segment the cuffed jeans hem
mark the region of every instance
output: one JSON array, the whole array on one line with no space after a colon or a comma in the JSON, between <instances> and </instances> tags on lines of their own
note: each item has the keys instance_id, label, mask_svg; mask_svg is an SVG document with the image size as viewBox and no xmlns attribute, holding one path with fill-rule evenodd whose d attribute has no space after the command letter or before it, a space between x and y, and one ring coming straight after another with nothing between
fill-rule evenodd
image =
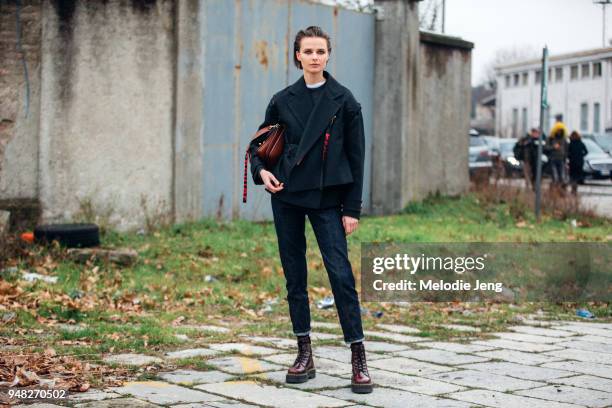
<instances>
[{"instance_id":1,"label":"cuffed jeans hem","mask_svg":"<svg viewBox=\"0 0 612 408\"><path fill-rule=\"evenodd\" d=\"M350 346L350 344L355 343L362 342L366 339L363 337L361 338L356 340L352 340L347 342L346 340L345 343L348 346Z\"/></svg>"},{"instance_id":2,"label":"cuffed jeans hem","mask_svg":"<svg viewBox=\"0 0 612 408\"><path fill-rule=\"evenodd\" d=\"M309 335L311 331L309 329L307 332L299 333L293 333L297 336L302 336Z\"/></svg>"}]
</instances>

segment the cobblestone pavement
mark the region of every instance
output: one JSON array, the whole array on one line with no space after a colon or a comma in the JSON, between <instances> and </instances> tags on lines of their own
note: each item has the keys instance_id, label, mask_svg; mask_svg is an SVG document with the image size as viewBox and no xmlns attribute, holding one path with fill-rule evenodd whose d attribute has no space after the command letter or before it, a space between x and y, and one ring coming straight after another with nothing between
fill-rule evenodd
<instances>
[{"instance_id":1,"label":"cobblestone pavement","mask_svg":"<svg viewBox=\"0 0 612 408\"><path fill-rule=\"evenodd\" d=\"M373 394L353 394L350 390L350 349L343 344L339 325L327 323L312 325L315 331L320 328L337 333L314 333L314 351L317 377L303 384L284 384L286 368L294 361L296 347L292 339L272 337L238 337L234 343L210 344L203 348L165 353L166 360L186 356L203 356L214 369L208 371L180 370L161 373L156 380L127 382L123 386L72 395L63 405L77 407L151 407L170 406L179 408L202 407L235 408L258 407L453 407L612 407L612 323L597 323L593 321L569 321L553 322L527 320L505 333L494 333L492 338L463 343L432 341L418 335L418 329L400 325L380 325L366 334L366 347L370 372L376 385ZM160 357L126 354L105 357L107 361L140 365ZM337 345L317 346L317 339L337 339ZM35 404L28 407L47 408L59 406L51 404Z\"/></svg>"}]
</instances>

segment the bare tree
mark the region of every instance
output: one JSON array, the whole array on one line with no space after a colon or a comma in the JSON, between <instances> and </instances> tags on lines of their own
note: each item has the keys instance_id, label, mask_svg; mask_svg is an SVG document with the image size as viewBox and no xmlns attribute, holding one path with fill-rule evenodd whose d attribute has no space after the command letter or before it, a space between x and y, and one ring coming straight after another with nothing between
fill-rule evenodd
<instances>
[{"instance_id":1,"label":"bare tree","mask_svg":"<svg viewBox=\"0 0 612 408\"><path fill-rule=\"evenodd\" d=\"M423 0L419 5L419 28L423 30L434 31L441 30L436 26L441 25L440 15L441 16L442 0Z\"/></svg>"},{"instance_id":2,"label":"bare tree","mask_svg":"<svg viewBox=\"0 0 612 408\"><path fill-rule=\"evenodd\" d=\"M480 80L480 84L491 88L495 87L496 79L496 67L497 67L527 60L537 59L539 55L538 51L535 47L527 45L523 45L519 46L515 46L498 49L493 57L485 64L485 68L482 79Z\"/></svg>"}]
</instances>

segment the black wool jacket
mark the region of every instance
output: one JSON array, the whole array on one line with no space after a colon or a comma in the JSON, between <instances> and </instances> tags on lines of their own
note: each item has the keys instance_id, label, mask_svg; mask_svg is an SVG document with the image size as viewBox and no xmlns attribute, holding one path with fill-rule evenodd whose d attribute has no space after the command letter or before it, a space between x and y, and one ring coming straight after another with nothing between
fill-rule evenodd
<instances>
[{"instance_id":1,"label":"black wool jacket","mask_svg":"<svg viewBox=\"0 0 612 408\"><path fill-rule=\"evenodd\" d=\"M349 90L334 79L328 72L324 71L326 82L323 94L313 109L303 75L293 84L273 95L266 110L264 122L258 128L280 123L286 126L285 141L285 148L280 159L271 171L288 192L294 192L342 185L346 187L341 202L344 214L359 218L362 206L362 198L365 151L365 141L363 119L360 105ZM265 166L255 153L257 147L253 142L249 148L251 152L251 171L254 183L259 185L264 184L258 172ZM328 142L326 159L323 160L324 135L327 131L330 135Z\"/></svg>"}]
</instances>

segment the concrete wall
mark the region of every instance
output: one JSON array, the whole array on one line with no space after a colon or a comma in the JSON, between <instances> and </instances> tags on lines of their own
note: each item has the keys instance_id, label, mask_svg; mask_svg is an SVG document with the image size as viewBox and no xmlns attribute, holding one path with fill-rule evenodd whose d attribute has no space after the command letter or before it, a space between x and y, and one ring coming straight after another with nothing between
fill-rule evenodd
<instances>
[{"instance_id":1,"label":"concrete wall","mask_svg":"<svg viewBox=\"0 0 612 408\"><path fill-rule=\"evenodd\" d=\"M470 83L471 71L471 43L455 38L418 32L418 0L376 0L375 5L378 10L376 25L375 94L372 195L372 213L377 214L388 214L400 211L411 201L418 201L435 192L455 195L466 191L469 185L468 164L468 143L471 91Z\"/></svg>"},{"instance_id":2,"label":"concrete wall","mask_svg":"<svg viewBox=\"0 0 612 408\"><path fill-rule=\"evenodd\" d=\"M471 85L471 55L472 43L429 33L421 33L420 54L421 73L420 78L419 115L418 178L419 184L418 192L419 198L437 192L447 195L459 195L469 188L467 153L469 149L469 118Z\"/></svg>"},{"instance_id":3,"label":"concrete wall","mask_svg":"<svg viewBox=\"0 0 612 408\"><path fill-rule=\"evenodd\" d=\"M56 0L43 2L43 26L41 90L40 167L40 197L43 207L43 218L48 221L70 220L78 214L83 202L119 229L132 228L143 224L147 215L159 220L171 213L173 163L175 44L174 1L64 1Z\"/></svg>"},{"instance_id":4,"label":"concrete wall","mask_svg":"<svg viewBox=\"0 0 612 408\"><path fill-rule=\"evenodd\" d=\"M21 8L17 9L17 2L12 1L2 2L0 10L0 200L9 198L13 200L33 199L38 197L38 142L40 107L41 28L42 18L40 0L21 1ZM17 15L18 11L20 28L19 33L17 29ZM21 49L17 46L20 41Z\"/></svg>"}]
</instances>

